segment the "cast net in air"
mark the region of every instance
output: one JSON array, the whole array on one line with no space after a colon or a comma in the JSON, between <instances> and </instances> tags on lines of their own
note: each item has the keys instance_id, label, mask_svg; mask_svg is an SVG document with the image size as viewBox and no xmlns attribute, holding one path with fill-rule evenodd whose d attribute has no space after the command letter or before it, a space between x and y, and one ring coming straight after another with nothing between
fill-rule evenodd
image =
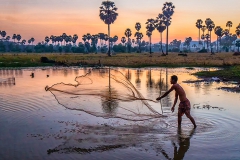
<instances>
[{"instance_id":1,"label":"cast net in air","mask_svg":"<svg viewBox=\"0 0 240 160\"><path fill-rule=\"evenodd\" d=\"M82 111L87 113L98 117L109 118L119 118L127 120L136 121L141 121L151 119L159 118L164 116L154 109L153 109L150 103L156 103L158 102L153 100L144 98L143 96L134 86L119 70L113 69L104 68L102 69L93 69L88 73L84 75L75 78L76 84L71 84L59 83L55 84L50 87L46 86L46 91L50 91L55 97L57 101L67 109Z\"/></svg>"}]
</instances>

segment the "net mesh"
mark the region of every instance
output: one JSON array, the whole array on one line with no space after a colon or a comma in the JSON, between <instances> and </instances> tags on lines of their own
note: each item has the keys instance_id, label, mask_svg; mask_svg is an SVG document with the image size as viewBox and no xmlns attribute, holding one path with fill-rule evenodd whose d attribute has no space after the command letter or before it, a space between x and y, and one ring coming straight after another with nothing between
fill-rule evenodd
<instances>
[{"instance_id":1,"label":"net mesh","mask_svg":"<svg viewBox=\"0 0 240 160\"><path fill-rule=\"evenodd\" d=\"M150 103L159 103L153 100L144 98L143 96L125 76L119 71L115 69L105 68L102 69L95 69L91 70L86 74L75 78L75 84L66 84L62 82L55 84L50 87L46 86L46 91L50 91L55 97L59 104L63 106L68 109L82 111L87 113L98 117L109 118L118 118L135 121L140 121L162 117L164 116L151 107Z\"/></svg>"}]
</instances>

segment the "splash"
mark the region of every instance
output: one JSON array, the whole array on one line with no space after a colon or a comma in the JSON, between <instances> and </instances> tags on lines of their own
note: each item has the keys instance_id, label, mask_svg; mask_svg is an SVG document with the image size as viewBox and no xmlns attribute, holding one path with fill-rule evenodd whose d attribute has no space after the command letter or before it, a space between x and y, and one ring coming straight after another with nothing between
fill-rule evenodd
<instances>
[{"instance_id":1,"label":"splash","mask_svg":"<svg viewBox=\"0 0 240 160\"><path fill-rule=\"evenodd\" d=\"M82 111L87 113L98 117L109 118L120 118L126 120L136 121L140 121L159 118L164 116L158 112L151 107L150 103L159 103L153 100L144 98L143 96L134 86L119 70L113 69L104 68L102 69L92 69L86 74L75 78L76 84L71 84L59 83L55 84L50 87L46 86L45 90L51 92L55 97L59 104L63 106L68 109Z\"/></svg>"}]
</instances>

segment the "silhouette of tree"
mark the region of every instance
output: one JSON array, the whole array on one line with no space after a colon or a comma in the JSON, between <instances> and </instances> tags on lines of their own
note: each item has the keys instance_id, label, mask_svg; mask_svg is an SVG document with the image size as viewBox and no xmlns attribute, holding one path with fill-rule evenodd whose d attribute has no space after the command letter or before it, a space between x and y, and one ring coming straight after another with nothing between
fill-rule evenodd
<instances>
[{"instance_id":1,"label":"silhouette of tree","mask_svg":"<svg viewBox=\"0 0 240 160\"><path fill-rule=\"evenodd\" d=\"M219 47L218 46L221 46L221 42L220 44L221 38L224 34L224 33L223 29L219 26L217 26L214 30L215 34L217 35L217 52L219 52Z\"/></svg>"},{"instance_id":2,"label":"silhouette of tree","mask_svg":"<svg viewBox=\"0 0 240 160\"><path fill-rule=\"evenodd\" d=\"M74 34L72 38L72 42L73 42L75 46L76 44L76 42L78 38L78 35L76 34Z\"/></svg>"},{"instance_id":3,"label":"silhouette of tree","mask_svg":"<svg viewBox=\"0 0 240 160\"><path fill-rule=\"evenodd\" d=\"M4 39L7 33L5 32L7 31L1 31L0 34L2 37Z\"/></svg>"},{"instance_id":4,"label":"silhouette of tree","mask_svg":"<svg viewBox=\"0 0 240 160\"><path fill-rule=\"evenodd\" d=\"M117 9L115 6L115 3L111 1L103 1L100 7L100 13L99 15L101 20L105 22L104 23L108 25L108 37L110 37L110 25L114 23L114 22L117 18L118 14L117 11L116 13ZM111 56L110 49L110 42L109 40L108 56Z\"/></svg>"},{"instance_id":5,"label":"silhouette of tree","mask_svg":"<svg viewBox=\"0 0 240 160\"><path fill-rule=\"evenodd\" d=\"M210 35L208 34L206 34L205 37L207 44L207 48L209 48L209 44L210 40L209 42L210 38Z\"/></svg>"},{"instance_id":6,"label":"silhouette of tree","mask_svg":"<svg viewBox=\"0 0 240 160\"><path fill-rule=\"evenodd\" d=\"M225 36L229 35L229 31L230 30L226 29L225 28L224 33Z\"/></svg>"},{"instance_id":7,"label":"silhouette of tree","mask_svg":"<svg viewBox=\"0 0 240 160\"><path fill-rule=\"evenodd\" d=\"M226 27L229 27L229 33L230 31L231 26L232 28L233 23L230 21L229 20L226 24Z\"/></svg>"},{"instance_id":8,"label":"silhouette of tree","mask_svg":"<svg viewBox=\"0 0 240 160\"><path fill-rule=\"evenodd\" d=\"M200 31L203 26L202 23L203 25L203 21L200 19L198 19L196 23L196 26L199 30L199 45L200 43Z\"/></svg>"},{"instance_id":9,"label":"silhouette of tree","mask_svg":"<svg viewBox=\"0 0 240 160\"><path fill-rule=\"evenodd\" d=\"M64 33L61 35L65 43L63 44L66 45L66 41L67 35L68 34Z\"/></svg>"},{"instance_id":10,"label":"silhouette of tree","mask_svg":"<svg viewBox=\"0 0 240 160\"><path fill-rule=\"evenodd\" d=\"M18 44L21 39L21 35L19 33L16 37L16 38L18 42Z\"/></svg>"},{"instance_id":11,"label":"silhouette of tree","mask_svg":"<svg viewBox=\"0 0 240 160\"><path fill-rule=\"evenodd\" d=\"M137 31L134 36L135 38L136 36L136 39L138 46L139 53L141 53L141 39L143 38L143 34L142 33Z\"/></svg>"},{"instance_id":12,"label":"silhouette of tree","mask_svg":"<svg viewBox=\"0 0 240 160\"><path fill-rule=\"evenodd\" d=\"M131 39L130 38L132 34L131 30L128 28L124 31L126 32L124 33L128 40L127 45L128 51L130 54L131 50Z\"/></svg>"},{"instance_id":13,"label":"silhouette of tree","mask_svg":"<svg viewBox=\"0 0 240 160\"><path fill-rule=\"evenodd\" d=\"M163 14L159 14L157 18L156 22L155 26L156 24L156 28L160 34L160 41L161 39L160 44L161 49L163 56L164 54L162 46L162 34L166 28L166 26L164 22L165 20L165 16Z\"/></svg>"},{"instance_id":14,"label":"silhouette of tree","mask_svg":"<svg viewBox=\"0 0 240 160\"><path fill-rule=\"evenodd\" d=\"M92 37L90 33L87 33L86 36L86 40L87 38L88 42L90 41Z\"/></svg>"},{"instance_id":15,"label":"silhouette of tree","mask_svg":"<svg viewBox=\"0 0 240 160\"><path fill-rule=\"evenodd\" d=\"M17 38L17 35L15 34L13 34L12 38L14 41L15 43L15 39Z\"/></svg>"},{"instance_id":16,"label":"silhouette of tree","mask_svg":"<svg viewBox=\"0 0 240 160\"><path fill-rule=\"evenodd\" d=\"M175 7L172 2L167 2L165 3L164 4L164 5L162 9L163 13L163 14L166 18L165 21L164 21L167 28L167 32L166 47L166 55L168 55L168 39L169 27L171 23L171 16L173 15Z\"/></svg>"},{"instance_id":17,"label":"silhouette of tree","mask_svg":"<svg viewBox=\"0 0 240 160\"><path fill-rule=\"evenodd\" d=\"M240 52L239 50L240 44L240 40L237 40L235 45L236 45L237 48L238 46L238 52Z\"/></svg>"},{"instance_id":18,"label":"silhouette of tree","mask_svg":"<svg viewBox=\"0 0 240 160\"><path fill-rule=\"evenodd\" d=\"M50 40L48 36L45 37L45 42L48 44Z\"/></svg>"},{"instance_id":19,"label":"silhouette of tree","mask_svg":"<svg viewBox=\"0 0 240 160\"><path fill-rule=\"evenodd\" d=\"M150 56L152 54L151 47L151 39L152 33L155 29L155 22L157 22L153 19L148 19L146 23L147 24L146 28L147 30L146 34L149 38L150 42Z\"/></svg>"},{"instance_id":20,"label":"silhouette of tree","mask_svg":"<svg viewBox=\"0 0 240 160\"><path fill-rule=\"evenodd\" d=\"M33 37L30 39L32 43L32 51L33 49L33 43L35 40Z\"/></svg>"},{"instance_id":21,"label":"silhouette of tree","mask_svg":"<svg viewBox=\"0 0 240 160\"><path fill-rule=\"evenodd\" d=\"M186 45L187 46L189 51L190 51L190 44L192 40L192 39L193 38L189 37L185 39L184 45Z\"/></svg>"},{"instance_id":22,"label":"silhouette of tree","mask_svg":"<svg viewBox=\"0 0 240 160\"><path fill-rule=\"evenodd\" d=\"M209 37L210 37L209 41L210 39L210 45L211 43L211 33L212 31L215 27L215 25L213 21L209 18L208 17L205 21L206 26L209 32ZM211 54L212 52L212 46L211 48Z\"/></svg>"},{"instance_id":23,"label":"silhouette of tree","mask_svg":"<svg viewBox=\"0 0 240 160\"><path fill-rule=\"evenodd\" d=\"M103 42L102 44L103 39L104 41L105 34L103 33L99 33L100 45L102 49Z\"/></svg>"},{"instance_id":24,"label":"silhouette of tree","mask_svg":"<svg viewBox=\"0 0 240 160\"><path fill-rule=\"evenodd\" d=\"M141 23L137 22L135 25L135 29L139 32L141 28Z\"/></svg>"},{"instance_id":25,"label":"silhouette of tree","mask_svg":"<svg viewBox=\"0 0 240 160\"><path fill-rule=\"evenodd\" d=\"M127 38L123 37L122 36L121 41L123 44L124 45L125 45L126 39Z\"/></svg>"}]
</instances>

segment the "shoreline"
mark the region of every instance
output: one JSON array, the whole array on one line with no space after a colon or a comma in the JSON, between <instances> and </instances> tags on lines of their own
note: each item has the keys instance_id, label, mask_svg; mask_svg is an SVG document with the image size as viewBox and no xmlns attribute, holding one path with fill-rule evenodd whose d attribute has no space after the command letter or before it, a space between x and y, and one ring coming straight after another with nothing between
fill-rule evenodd
<instances>
[{"instance_id":1,"label":"shoreline","mask_svg":"<svg viewBox=\"0 0 240 160\"><path fill-rule=\"evenodd\" d=\"M61 54L55 53L51 54L37 53L33 53L29 54L23 53L15 54L17 53L8 53L0 55L0 69L13 68L43 67L100 67L104 66L121 67L135 68L154 67L166 67L171 68L184 67L188 69L192 69L194 67L215 67L222 68L221 70L213 71L206 71L198 72L194 73L194 75L207 78L212 77L217 77L223 79L240 81L240 56L233 56L233 53L216 53L214 56L209 53L188 53L188 56L179 56L178 53L171 53L167 56L163 56L159 53L153 53L151 57L148 53L133 53L131 54L127 53L114 55L109 57L105 54ZM41 57L47 57L50 63L41 63Z\"/></svg>"}]
</instances>

